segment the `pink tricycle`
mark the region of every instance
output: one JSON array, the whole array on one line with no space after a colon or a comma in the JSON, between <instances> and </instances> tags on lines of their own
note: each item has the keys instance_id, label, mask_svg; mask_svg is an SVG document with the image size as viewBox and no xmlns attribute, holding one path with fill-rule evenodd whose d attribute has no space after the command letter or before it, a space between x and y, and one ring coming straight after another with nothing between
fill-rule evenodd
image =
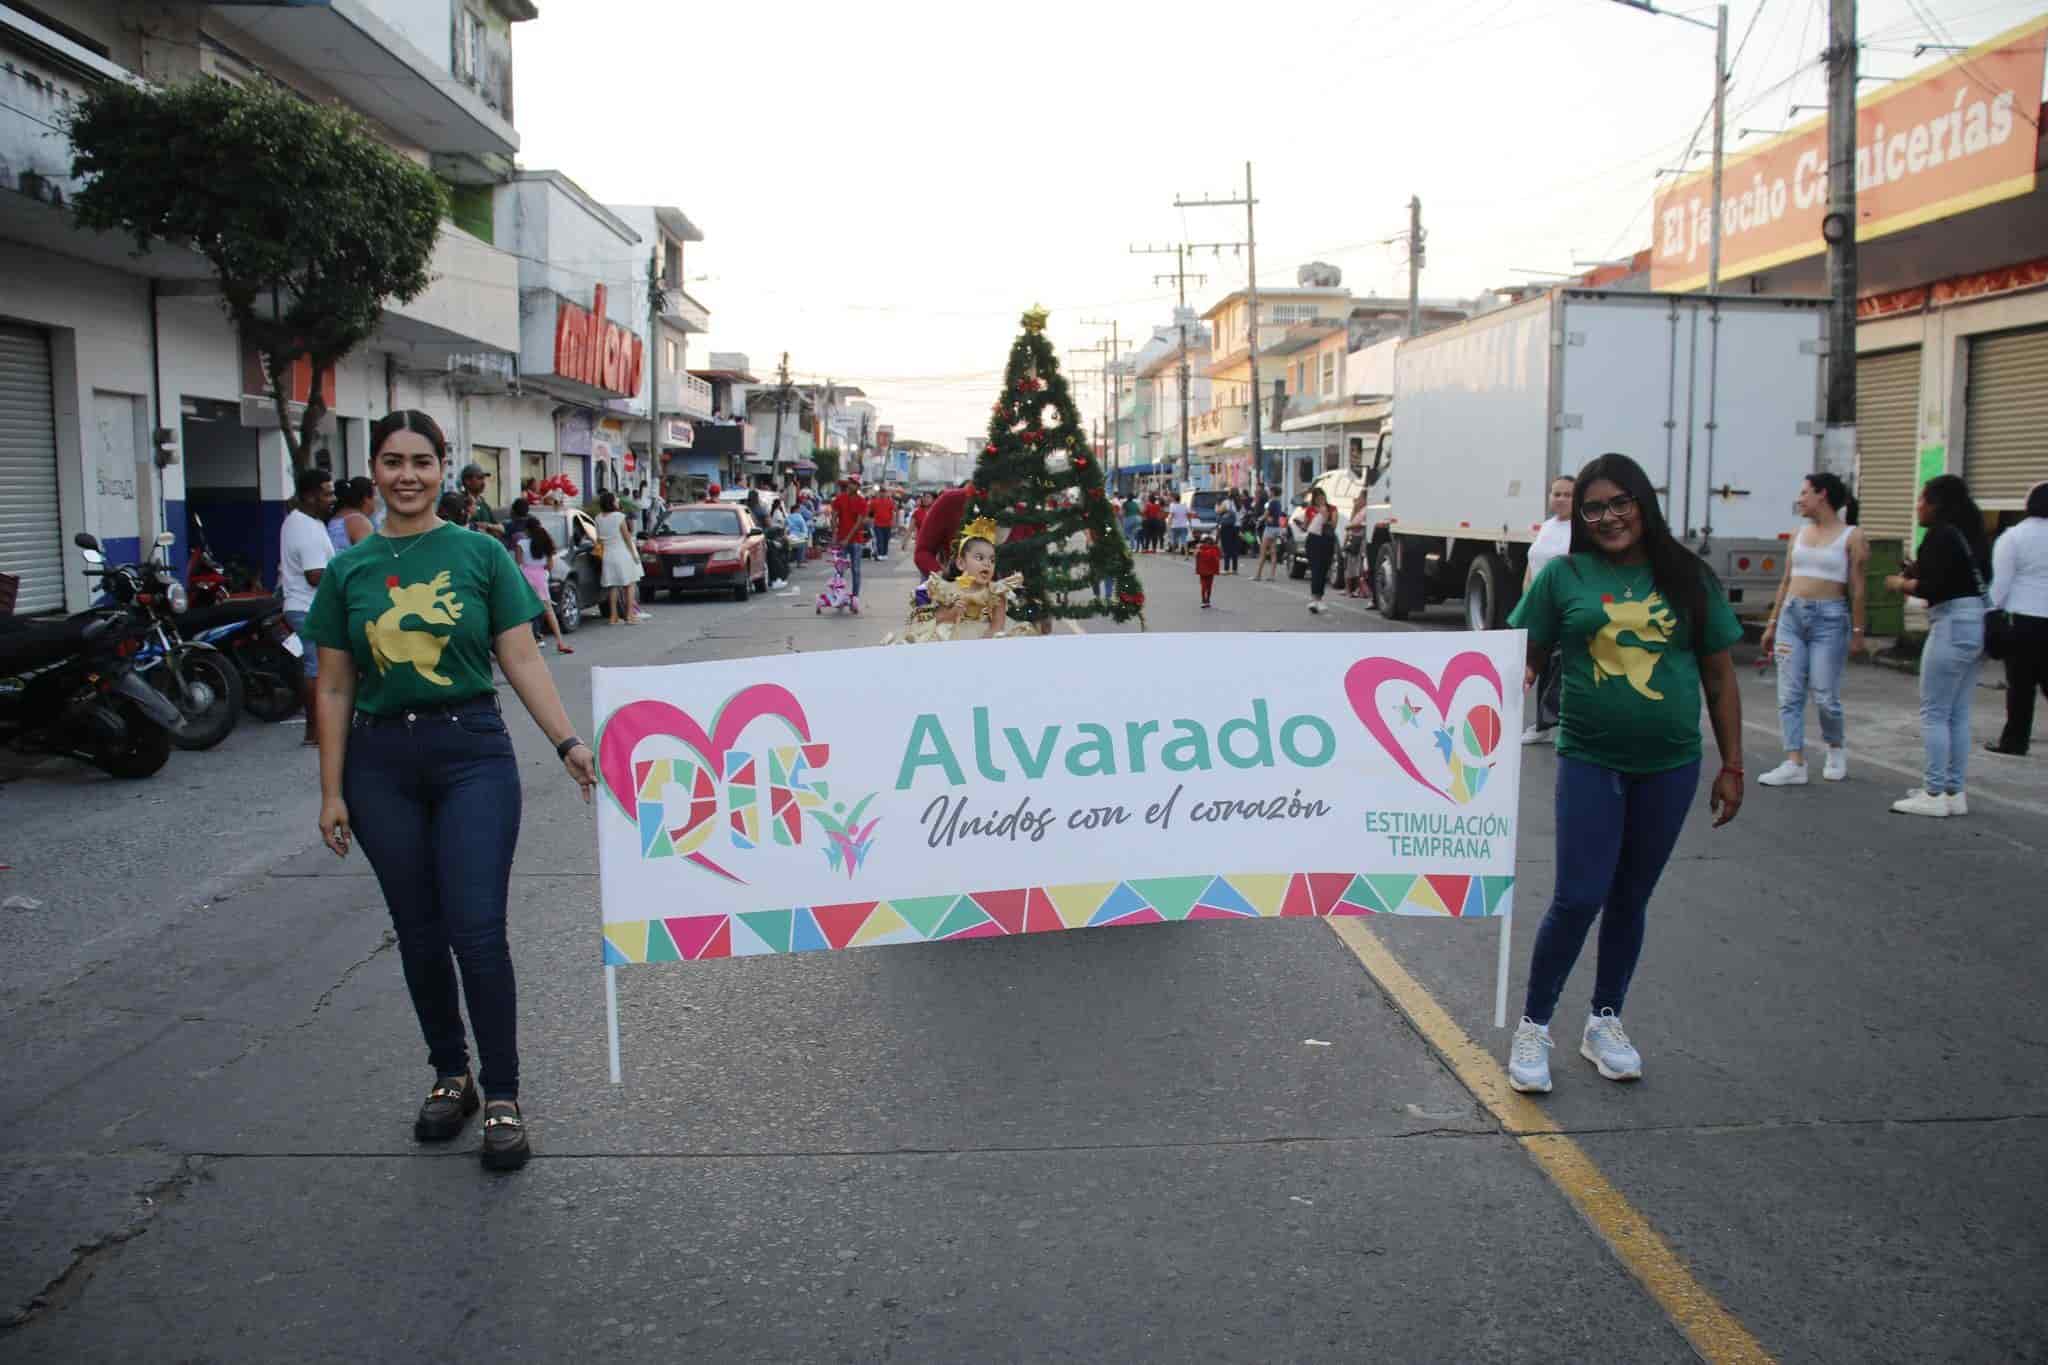
<instances>
[{"instance_id":1,"label":"pink tricycle","mask_svg":"<svg viewBox=\"0 0 2048 1365\"><path fill-rule=\"evenodd\" d=\"M857 615L860 610L859 603L853 592L849 579L851 563L846 547L840 546L832 550L832 576L816 598L816 615L827 609L850 610Z\"/></svg>"}]
</instances>

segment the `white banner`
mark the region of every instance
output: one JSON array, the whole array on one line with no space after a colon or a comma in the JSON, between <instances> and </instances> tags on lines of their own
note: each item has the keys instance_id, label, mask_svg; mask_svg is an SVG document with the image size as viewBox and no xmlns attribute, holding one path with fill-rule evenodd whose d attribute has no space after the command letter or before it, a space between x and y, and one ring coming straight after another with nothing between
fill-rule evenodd
<instances>
[{"instance_id":1,"label":"white banner","mask_svg":"<svg viewBox=\"0 0 2048 1365\"><path fill-rule=\"evenodd\" d=\"M594 671L601 786L598 834L605 963L612 966L1195 919L1398 913L1468 918L1508 914L1515 863L1524 637L1520 632L1366 634L1151 634L960 642Z\"/></svg>"}]
</instances>

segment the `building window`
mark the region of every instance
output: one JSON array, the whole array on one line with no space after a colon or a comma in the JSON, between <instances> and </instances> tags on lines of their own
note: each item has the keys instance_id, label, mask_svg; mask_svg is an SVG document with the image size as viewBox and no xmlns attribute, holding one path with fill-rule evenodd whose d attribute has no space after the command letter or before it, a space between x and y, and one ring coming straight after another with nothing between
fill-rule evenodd
<instances>
[{"instance_id":1,"label":"building window","mask_svg":"<svg viewBox=\"0 0 2048 1365\"><path fill-rule=\"evenodd\" d=\"M665 238L663 245L663 259L662 282L665 288L680 289L683 281L682 258L682 249L679 243Z\"/></svg>"},{"instance_id":2,"label":"building window","mask_svg":"<svg viewBox=\"0 0 2048 1365\"><path fill-rule=\"evenodd\" d=\"M1326 351L1322 356L1321 393L1327 396L1335 394L1337 389L1337 354L1333 351Z\"/></svg>"},{"instance_id":3,"label":"building window","mask_svg":"<svg viewBox=\"0 0 2048 1365\"><path fill-rule=\"evenodd\" d=\"M485 26L479 16L464 6L456 9L456 24L454 54L454 75L473 84L481 78L484 65Z\"/></svg>"}]
</instances>

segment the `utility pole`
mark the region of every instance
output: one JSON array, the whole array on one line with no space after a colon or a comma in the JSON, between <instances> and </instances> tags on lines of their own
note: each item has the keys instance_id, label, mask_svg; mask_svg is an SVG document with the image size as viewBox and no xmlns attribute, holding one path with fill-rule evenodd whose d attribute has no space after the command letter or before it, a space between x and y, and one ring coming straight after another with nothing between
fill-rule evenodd
<instances>
[{"instance_id":1,"label":"utility pole","mask_svg":"<svg viewBox=\"0 0 2048 1365\"><path fill-rule=\"evenodd\" d=\"M1420 335L1419 275L1424 261L1424 235L1421 223L1421 207L1419 196L1411 196L1408 241L1409 306L1407 329L1407 336L1412 338Z\"/></svg>"},{"instance_id":2,"label":"utility pole","mask_svg":"<svg viewBox=\"0 0 2048 1365\"><path fill-rule=\"evenodd\" d=\"M1120 426L1121 394L1121 372L1118 366L1121 353L1119 323L1114 320L1107 321L1083 319L1083 325L1111 327L1110 353L1105 362L1107 381L1110 386L1109 467L1112 477L1118 462L1120 444L1118 434Z\"/></svg>"},{"instance_id":3,"label":"utility pole","mask_svg":"<svg viewBox=\"0 0 2048 1365\"><path fill-rule=\"evenodd\" d=\"M660 378L665 356L665 347L660 325L660 316L665 303L657 251L650 253L648 272L649 322L648 336L650 389L649 414L649 448L650 472L655 488L659 491L662 487L665 472L664 443L662 438L660 410Z\"/></svg>"},{"instance_id":4,"label":"utility pole","mask_svg":"<svg viewBox=\"0 0 2048 1365\"><path fill-rule=\"evenodd\" d=\"M1176 198L1174 207L1229 206L1243 205L1246 213L1247 235L1243 243L1194 244L1208 246L1218 255L1222 245L1243 246L1248 259L1248 294L1249 312L1248 339L1250 394L1249 412L1253 461L1256 478L1263 480L1265 476L1261 413L1261 380L1259 366L1260 310L1257 286L1254 208L1256 202L1252 184L1252 163L1248 160L1245 164L1245 189L1242 198L1220 199L1205 197L1199 201Z\"/></svg>"},{"instance_id":5,"label":"utility pole","mask_svg":"<svg viewBox=\"0 0 2048 1365\"><path fill-rule=\"evenodd\" d=\"M1828 209L1821 228L1828 247L1827 272L1830 293L1825 418L1821 466L1855 485L1859 471L1856 424L1857 381L1855 339L1859 280L1856 229L1856 92L1858 83L1857 0L1831 0L1828 62Z\"/></svg>"},{"instance_id":6,"label":"utility pole","mask_svg":"<svg viewBox=\"0 0 2048 1365\"><path fill-rule=\"evenodd\" d=\"M1170 278L1177 283L1178 304L1175 318L1179 335L1179 360L1178 373L1180 428L1180 482L1184 485L1191 483L1190 426L1190 404L1191 370L1188 354L1188 339L1186 286L1189 276L1186 270L1186 244L1178 244L1171 248L1159 247L1130 248L1133 254L1165 254L1170 250L1176 257L1177 263L1174 275L1154 275L1154 286ZM1196 275L1194 279L1206 283L1206 275Z\"/></svg>"},{"instance_id":7,"label":"utility pole","mask_svg":"<svg viewBox=\"0 0 2048 1365\"><path fill-rule=\"evenodd\" d=\"M778 485L782 482L781 466L783 425L790 395L790 387L788 371L788 353L783 351L778 369L778 383L775 434L771 464L772 476Z\"/></svg>"},{"instance_id":8,"label":"utility pole","mask_svg":"<svg viewBox=\"0 0 2048 1365\"><path fill-rule=\"evenodd\" d=\"M1718 291L1720 279L1725 111L1725 99L1728 82L1727 57L1728 10L1725 2L1717 6L1716 22L1712 25L1691 16L1656 8L1650 0L1615 0L1620 4L1647 13L1673 18L1700 28L1712 28L1716 34L1715 76L1712 112L1712 170L1711 217L1709 227L1709 268L1707 291L1710 295ZM1848 5L1851 42L1854 30L1854 6L1852 0ZM1854 85L1853 55L1849 98L1853 120ZM1838 16L1843 7L1839 0L1830 0Z\"/></svg>"},{"instance_id":9,"label":"utility pole","mask_svg":"<svg viewBox=\"0 0 2048 1365\"><path fill-rule=\"evenodd\" d=\"M1075 375L1094 374L1100 379L1103 393L1103 409L1102 428L1108 426L1110 397L1109 382L1109 358L1110 342L1099 339L1094 345L1072 347L1073 353L1094 352L1104 356L1102 368L1091 370L1074 370ZM1097 430L1094 446L1099 455L1102 448L1101 429Z\"/></svg>"}]
</instances>

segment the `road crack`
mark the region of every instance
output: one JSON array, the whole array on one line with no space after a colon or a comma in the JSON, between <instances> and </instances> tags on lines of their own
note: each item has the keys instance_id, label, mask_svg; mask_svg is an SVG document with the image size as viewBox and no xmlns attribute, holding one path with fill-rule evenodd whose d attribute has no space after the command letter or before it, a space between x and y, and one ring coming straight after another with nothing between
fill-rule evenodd
<instances>
[{"instance_id":1,"label":"road crack","mask_svg":"<svg viewBox=\"0 0 2048 1365\"><path fill-rule=\"evenodd\" d=\"M139 1205L124 1226L73 1248L71 1260L37 1293L0 1320L0 1336L24 1329L46 1314L59 1310L76 1299L97 1271L121 1250L123 1245L146 1232L151 1221L166 1208L182 1199L204 1173L204 1158L189 1155L182 1158L177 1172L136 1192Z\"/></svg>"}]
</instances>

